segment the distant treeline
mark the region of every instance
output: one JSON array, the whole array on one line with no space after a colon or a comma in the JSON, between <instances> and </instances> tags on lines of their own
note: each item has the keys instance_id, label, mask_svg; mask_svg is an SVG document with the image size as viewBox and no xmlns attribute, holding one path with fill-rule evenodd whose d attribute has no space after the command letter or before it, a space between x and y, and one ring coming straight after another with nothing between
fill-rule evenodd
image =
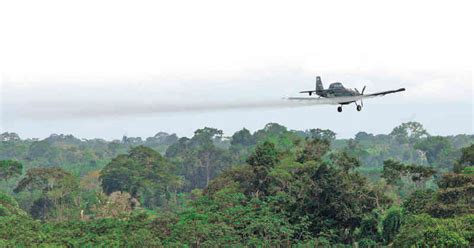
<instances>
[{"instance_id":1,"label":"distant treeline","mask_svg":"<svg viewBox=\"0 0 474 248\"><path fill-rule=\"evenodd\" d=\"M185 246L202 247L229 246L346 246L373 247L389 245L396 247L424 246L431 247L468 247L474 245L474 135L432 136L418 122L407 122L396 127L388 134L375 135L364 132L357 133L353 139L336 139L336 133L330 130L316 128L302 131L292 130L275 123L269 123L262 129L252 133L245 128L226 138L220 129L206 127L198 130L189 138L161 132L150 138L124 137L120 140L78 139L71 135L54 135L42 140L21 138L15 133L0 133L0 246L92 246L137 247Z\"/></svg>"}]
</instances>

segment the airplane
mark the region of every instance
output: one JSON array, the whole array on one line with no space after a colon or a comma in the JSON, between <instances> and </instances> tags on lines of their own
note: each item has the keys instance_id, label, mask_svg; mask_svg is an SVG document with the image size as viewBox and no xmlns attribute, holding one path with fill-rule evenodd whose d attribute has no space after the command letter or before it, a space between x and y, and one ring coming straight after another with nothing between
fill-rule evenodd
<instances>
[{"instance_id":1,"label":"airplane","mask_svg":"<svg viewBox=\"0 0 474 248\"><path fill-rule=\"evenodd\" d=\"M324 89L320 76L316 76L316 85L315 90L302 91L299 93L306 93L312 96L313 93L319 96L318 98L312 97L292 97L288 98L289 100L298 101L318 101L322 104L329 104L340 105L337 109L338 112L342 112L342 106L355 102L357 111L361 111L363 106L363 99L370 98L378 96L383 96L387 94L395 93L405 91L405 88L402 88L395 90L384 91L370 94L364 94L366 87L365 85L360 93L356 88L353 89L346 88L339 82L331 83L328 89ZM356 102L360 100L360 105Z\"/></svg>"}]
</instances>

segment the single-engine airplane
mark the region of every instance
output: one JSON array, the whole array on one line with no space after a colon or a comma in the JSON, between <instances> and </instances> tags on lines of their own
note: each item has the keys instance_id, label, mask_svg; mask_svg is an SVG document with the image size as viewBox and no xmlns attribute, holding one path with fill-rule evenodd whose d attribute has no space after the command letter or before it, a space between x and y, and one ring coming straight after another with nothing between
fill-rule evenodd
<instances>
[{"instance_id":1,"label":"single-engine airplane","mask_svg":"<svg viewBox=\"0 0 474 248\"><path fill-rule=\"evenodd\" d=\"M306 93L310 96L314 93L320 97L293 97L288 98L289 100L300 101L318 101L322 104L329 104L340 105L337 109L338 112L342 112L342 105L346 105L351 103L355 103L357 111L361 111L363 106L363 99L375 97L398 92L405 91L405 88L401 88L396 90L392 90L380 92L369 94L364 94L366 87L365 85L360 93L357 89L352 90L344 87L340 82L331 83L328 89L324 89L320 76L316 76L316 85L315 90L302 91L299 93ZM360 105L356 102L360 100Z\"/></svg>"}]
</instances>

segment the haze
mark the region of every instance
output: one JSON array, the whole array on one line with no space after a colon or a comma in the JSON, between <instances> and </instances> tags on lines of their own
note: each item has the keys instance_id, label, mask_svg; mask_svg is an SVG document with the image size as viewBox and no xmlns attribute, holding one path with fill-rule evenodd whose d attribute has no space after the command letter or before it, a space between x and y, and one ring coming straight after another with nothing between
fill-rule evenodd
<instances>
[{"instance_id":1,"label":"haze","mask_svg":"<svg viewBox=\"0 0 474 248\"><path fill-rule=\"evenodd\" d=\"M135 1L133 5L125 1L82 1L71 4L63 1L15 1L0 3L0 91L1 102L0 131L17 132L22 137L45 137L52 133L64 133L86 138L119 138L123 135L145 137L161 131L190 136L195 129L207 126L222 128L227 136L244 127L253 130L261 128L268 122L278 122L292 129L327 128L335 131L339 138L351 137L359 130L375 133L386 133L401 122L420 121L431 134L473 134L472 33L469 23L474 21L469 10L473 8L469 1L460 1L455 4L429 1L399 1L392 3L369 1L323 3L312 1L287 4L273 1L240 1L233 3L219 1L177 2ZM407 92L365 101L363 112L356 112L354 105L345 106L343 113L336 113L336 106L310 106L291 108L280 102L282 97L297 95L297 91L313 89L315 75L321 75L325 87L335 81L340 81L347 87L360 89L367 84L367 93L405 87Z\"/></svg>"}]
</instances>

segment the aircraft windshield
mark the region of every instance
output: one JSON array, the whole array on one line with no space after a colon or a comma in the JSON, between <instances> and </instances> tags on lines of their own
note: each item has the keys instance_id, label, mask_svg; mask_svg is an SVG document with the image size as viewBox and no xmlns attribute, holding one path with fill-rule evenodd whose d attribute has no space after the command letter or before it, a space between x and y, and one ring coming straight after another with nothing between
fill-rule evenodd
<instances>
[{"instance_id":1,"label":"aircraft windshield","mask_svg":"<svg viewBox=\"0 0 474 248\"><path fill-rule=\"evenodd\" d=\"M334 83L330 85L330 88L334 88L332 89L337 88L343 88L343 85L341 83L337 82L338 83Z\"/></svg>"}]
</instances>

